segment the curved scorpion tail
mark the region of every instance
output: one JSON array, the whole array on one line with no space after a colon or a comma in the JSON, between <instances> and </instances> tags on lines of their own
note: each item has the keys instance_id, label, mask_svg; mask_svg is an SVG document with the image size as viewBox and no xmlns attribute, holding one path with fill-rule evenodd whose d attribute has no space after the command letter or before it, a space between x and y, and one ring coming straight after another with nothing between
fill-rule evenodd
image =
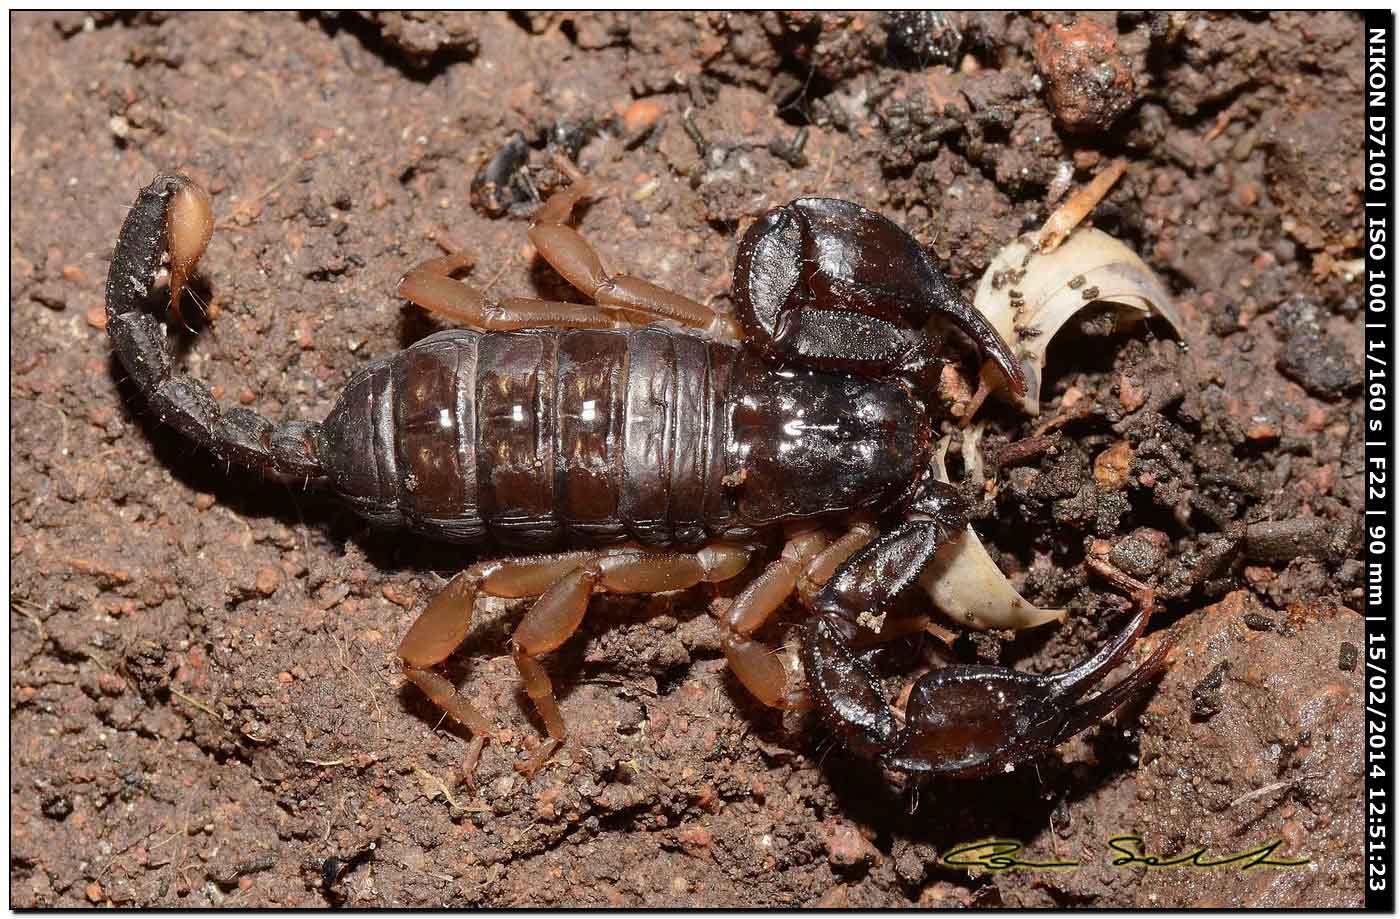
<instances>
[{"instance_id":1,"label":"curved scorpion tail","mask_svg":"<svg viewBox=\"0 0 1400 919\"><path fill-rule=\"evenodd\" d=\"M206 384L189 376L175 376L164 323L148 312L158 269L169 260L172 307L177 302L186 277L203 252L212 228L212 214L206 193L185 175L163 174L141 190L120 231L111 262L106 292L107 329L114 351L159 418L221 458L257 470L310 479L324 474L318 454L319 423L291 421L276 425L246 407L223 412Z\"/></svg>"}]
</instances>

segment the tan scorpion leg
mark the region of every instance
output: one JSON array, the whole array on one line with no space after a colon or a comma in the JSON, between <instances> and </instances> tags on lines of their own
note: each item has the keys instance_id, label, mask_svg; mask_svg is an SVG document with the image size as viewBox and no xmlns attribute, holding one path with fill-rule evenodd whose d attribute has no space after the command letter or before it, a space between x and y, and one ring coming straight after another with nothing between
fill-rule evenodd
<instances>
[{"instance_id":1,"label":"tan scorpion leg","mask_svg":"<svg viewBox=\"0 0 1400 919\"><path fill-rule=\"evenodd\" d=\"M708 332L715 337L738 341L743 335L734 322L701 303L641 279L623 274L609 275L595 250L578 231L565 223L577 203L595 194L594 182L575 174L573 184L554 193L535 215L528 235L540 255L568 282L603 308L642 317L644 321L665 319Z\"/></svg>"},{"instance_id":2,"label":"tan scorpion leg","mask_svg":"<svg viewBox=\"0 0 1400 919\"><path fill-rule=\"evenodd\" d=\"M765 705L778 708L806 708L811 704L804 687L790 687L789 669L775 652L752 637L796 590L806 600L829 579L838 565L874 537L874 528L860 524L831 544L819 530L796 533L786 543L780 558L771 563L736 598L719 620L725 634L722 647L731 670L750 693Z\"/></svg>"},{"instance_id":3,"label":"tan scorpion leg","mask_svg":"<svg viewBox=\"0 0 1400 919\"><path fill-rule=\"evenodd\" d=\"M481 289L451 277L453 273L469 266L473 260L462 252L424 262L406 274L398 284L399 295L421 307L460 325L484 331L509 331L528 328L574 328L589 329L625 327L628 323L596 306L516 297L495 299Z\"/></svg>"},{"instance_id":4,"label":"tan scorpion leg","mask_svg":"<svg viewBox=\"0 0 1400 919\"><path fill-rule=\"evenodd\" d=\"M717 542L695 553L660 552L628 547L501 560L475 565L458 575L433 599L401 643L399 651L406 675L440 708L479 737L489 734L490 722L455 691L447 680L428 669L446 659L469 632L474 600L478 594L508 598L539 597L518 626L511 640L512 653L525 689L544 722L550 739L531 760L516 767L529 776L545 763L567 736L567 727L554 696L552 683L539 658L561 646L579 628L592 593L652 593L689 588L701 582L720 582L736 576L748 564L749 549Z\"/></svg>"}]
</instances>

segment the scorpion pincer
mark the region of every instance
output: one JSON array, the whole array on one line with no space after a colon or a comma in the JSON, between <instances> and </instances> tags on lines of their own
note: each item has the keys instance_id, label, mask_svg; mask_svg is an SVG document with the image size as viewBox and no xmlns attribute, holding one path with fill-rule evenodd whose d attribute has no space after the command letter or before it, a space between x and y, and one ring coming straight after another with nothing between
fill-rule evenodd
<instances>
[{"instance_id":1,"label":"scorpion pincer","mask_svg":"<svg viewBox=\"0 0 1400 919\"><path fill-rule=\"evenodd\" d=\"M531 775L568 736L542 657L562 645L580 625L592 594L672 591L737 577L777 530L786 545L720 615L724 655L741 685L768 707L815 707L846 744L894 769L959 778L1012 770L1104 717L1164 669L1167 641L1118 684L1083 699L1127 654L1149 619L1146 607L1097 653L1068 672L1037 676L995 666L947 666L920 676L899 713L862 648L884 638L862 625L911 585L942 544L966 526L968 508L955 490L930 474L936 415L928 400L948 349L924 328L935 314L956 323L1020 392L1025 382L1007 346L903 229L857 203L806 197L769 211L739 241L733 291L738 324L687 297L627 275L611 275L567 217L592 188L581 175L541 206L528 233L538 253L593 304L491 297L450 276L467 262L455 255L428 261L402 278L401 296L461 325L367 364L352 376L326 420L271 422L245 407L222 411L205 383L176 373L153 295L162 263L169 264L171 308L211 235L207 194L183 175L161 175L141 191L120 232L107 281L107 327L114 350L158 417L221 458L267 473L323 482L375 525L406 527L435 538L539 553L472 563L431 600L398 648L405 675L481 742L492 723L435 670L467 636L477 596L537 597L511 637L512 658L551 738L521 769ZM754 636L795 592L810 611L800 628L801 675Z\"/></svg>"}]
</instances>

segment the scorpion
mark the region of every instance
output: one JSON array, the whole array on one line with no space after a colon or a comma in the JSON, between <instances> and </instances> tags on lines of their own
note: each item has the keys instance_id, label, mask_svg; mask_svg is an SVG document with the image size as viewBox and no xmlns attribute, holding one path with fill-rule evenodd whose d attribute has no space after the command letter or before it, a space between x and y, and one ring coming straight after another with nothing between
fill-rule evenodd
<instances>
[{"instance_id":1,"label":"scorpion","mask_svg":"<svg viewBox=\"0 0 1400 919\"><path fill-rule=\"evenodd\" d=\"M952 349L930 320L942 316L967 335L1017 393L1026 383L1006 344L904 228L858 204L830 198L801 197L756 219L739 241L732 290L735 318L636 277L612 273L569 219L578 204L598 192L578 170L535 214L527 235L541 257L593 304L495 297L452 276L471 261L458 252L426 261L401 278L400 296L461 326L434 334L354 372L325 421L269 421L247 407L222 410L205 383L176 371L154 293L166 268L171 311L212 234L212 209L206 192L184 175L163 174L141 191L118 234L106 289L107 328L114 351L157 417L220 458L265 474L322 482L374 525L400 527L458 543L487 543L526 554L475 562L453 577L428 603L397 647L404 675L480 744L492 725L437 669L466 638L477 597L536 598L509 639L512 660L549 737L519 769L531 777L567 738L568 730L542 657L563 645L580 626L593 594L663 593L736 578L780 533L784 547L718 616L728 668L753 698L774 709L815 709L840 742L898 772L963 779L1016 769L1104 718L1165 668L1166 640L1125 678L1085 699L1132 648L1151 615L1146 605L1099 650L1066 672L1036 675L998 666L954 665L932 669L915 680L901 709L886 694L871 654L899 628L873 632L871 616L888 608L968 519L969 503L932 472L937 411L929 396ZM796 657L777 654L755 635L795 593L806 606Z\"/></svg>"}]
</instances>

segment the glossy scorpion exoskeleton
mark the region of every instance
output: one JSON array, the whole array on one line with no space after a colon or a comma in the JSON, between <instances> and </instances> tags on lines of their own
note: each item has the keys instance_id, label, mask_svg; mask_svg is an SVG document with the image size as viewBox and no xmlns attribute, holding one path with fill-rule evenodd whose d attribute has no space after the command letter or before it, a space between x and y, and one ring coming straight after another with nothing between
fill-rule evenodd
<instances>
[{"instance_id":1,"label":"glossy scorpion exoskeleton","mask_svg":"<svg viewBox=\"0 0 1400 919\"><path fill-rule=\"evenodd\" d=\"M1066 673L1036 676L994 666L948 666L918 678L901 713L860 649L892 633L871 634L869 620L912 584L943 542L966 525L968 510L956 491L930 474L936 416L930 403L945 346L923 330L931 316L946 316L965 332L1020 392L1025 382L1006 345L902 228L855 203L807 197L766 213L739 243L733 291L739 328L703 304L632 277L609 274L585 239L565 222L591 185L582 177L547 201L528 232L539 254L594 305L491 297L450 276L466 262L459 255L433 259L402 278L402 297L470 328L440 332L357 371L325 421L271 423L245 407L222 412L204 383L174 374L163 322L149 311L162 261L169 262L172 307L213 226L207 195L183 175L162 175L140 193L115 246L107 290L107 327L116 353L159 417L220 457L262 471L323 481L375 524L406 527L441 539L552 553L472 563L432 599L399 646L405 675L480 741L492 724L434 670L468 635L476 596L538 597L512 635L513 660L551 738L521 769L532 774L568 735L541 657L561 646L581 624L591 594L671 591L736 577L776 528L787 544L721 615L724 654L741 685L769 707L816 707L845 743L895 769L965 778L1013 768L1102 719L1163 668L1167 641L1125 679L1085 701L1084 697L1127 654L1148 620L1146 607L1098 653ZM797 667L754 636L795 591L807 604Z\"/></svg>"}]
</instances>

